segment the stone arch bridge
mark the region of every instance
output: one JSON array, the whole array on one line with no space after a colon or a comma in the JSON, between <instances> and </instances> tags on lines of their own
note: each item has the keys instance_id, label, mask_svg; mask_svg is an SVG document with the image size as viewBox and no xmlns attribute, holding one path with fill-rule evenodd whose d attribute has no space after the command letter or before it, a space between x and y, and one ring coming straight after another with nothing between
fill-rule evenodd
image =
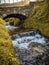
<instances>
[{"instance_id":1,"label":"stone arch bridge","mask_svg":"<svg viewBox=\"0 0 49 65\"><path fill-rule=\"evenodd\" d=\"M25 1L14 3L8 3L0 4L0 17L2 17L4 19L10 17L16 17L20 19L26 19L24 18L28 17L30 11L34 8L34 4L38 4L37 5L39 4L36 2L28 2L31 0L23 0Z\"/></svg>"},{"instance_id":2,"label":"stone arch bridge","mask_svg":"<svg viewBox=\"0 0 49 65\"><path fill-rule=\"evenodd\" d=\"M6 4L0 5L0 17L2 17L4 19L8 17L16 17L20 19L23 19L21 18L26 19L24 18L28 17L29 12L33 9L33 6L31 5L29 4L31 3L27 4L27 7L26 4L22 4L18 3L17 6L15 2L15 4ZM34 3L33 4L34 6Z\"/></svg>"}]
</instances>

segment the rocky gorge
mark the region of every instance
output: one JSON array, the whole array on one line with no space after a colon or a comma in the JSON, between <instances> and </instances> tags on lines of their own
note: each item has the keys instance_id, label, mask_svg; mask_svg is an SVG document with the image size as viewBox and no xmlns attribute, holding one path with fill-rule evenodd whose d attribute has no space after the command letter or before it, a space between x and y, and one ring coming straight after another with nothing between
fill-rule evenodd
<instances>
[{"instance_id":1,"label":"rocky gorge","mask_svg":"<svg viewBox=\"0 0 49 65\"><path fill-rule=\"evenodd\" d=\"M6 25L7 30L9 31L13 46L14 49L16 53L17 58L18 57L20 64L18 65L49 65L49 1L48 0L44 0L42 4L42 5L39 6L35 5L33 10L30 12L29 17L25 20L24 21L20 26L23 28L24 28L22 33L21 29L22 31L22 29L16 26L12 26L8 23L7 22L8 26ZM13 33L14 30L15 33ZM28 29L30 30L25 30Z\"/></svg>"},{"instance_id":2,"label":"rocky gorge","mask_svg":"<svg viewBox=\"0 0 49 65\"><path fill-rule=\"evenodd\" d=\"M19 33L19 32L16 34L14 34L10 35L14 49L15 49L16 55L18 57L20 64L21 65L49 65L49 39L45 37L42 35L41 36L41 32L38 30L36 31L28 31ZM13 26L12 29L13 31ZM9 31L9 28L8 29Z\"/></svg>"},{"instance_id":3,"label":"rocky gorge","mask_svg":"<svg viewBox=\"0 0 49 65\"><path fill-rule=\"evenodd\" d=\"M0 18L0 65L49 65L49 0L43 0L40 5L38 3L38 5L36 4L34 5L34 9L33 10L29 12L29 16L24 20L23 19L23 17L19 16L22 18L21 22L19 19L20 18L16 18L13 16L12 18L11 15L9 19L8 16L6 19L2 18L4 19ZM41 1L39 0L36 2L39 3L38 1Z\"/></svg>"}]
</instances>

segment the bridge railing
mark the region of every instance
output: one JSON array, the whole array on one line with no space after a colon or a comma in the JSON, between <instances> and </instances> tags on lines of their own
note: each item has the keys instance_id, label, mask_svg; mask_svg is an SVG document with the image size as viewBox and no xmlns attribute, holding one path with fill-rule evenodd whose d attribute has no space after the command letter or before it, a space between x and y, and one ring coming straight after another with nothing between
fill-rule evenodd
<instances>
[{"instance_id":1,"label":"bridge railing","mask_svg":"<svg viewBox=\"0 0 49 65\"><path fill-rule=\"evenodd\" d=\"M12 3L6 3L0 4L0 7L11 7L20 6L24 6L30 3L25 1L27 0L22 1L24 0L20 1L22 2L18 2L14 3L16 2Z\"/></svg>"}]
</instances>

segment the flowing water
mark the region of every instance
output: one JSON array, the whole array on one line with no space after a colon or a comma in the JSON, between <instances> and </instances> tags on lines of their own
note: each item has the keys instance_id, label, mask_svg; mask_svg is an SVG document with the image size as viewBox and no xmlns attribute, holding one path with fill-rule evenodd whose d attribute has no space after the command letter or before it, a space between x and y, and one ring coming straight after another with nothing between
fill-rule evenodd
<instances>
[{"instance_id":1,"label":"flowing water","mask_svg":"<svg viewBox=\"0 0 49 65\"><path fill-rule=\"evenodd\" d=\"M19 27L14 26L11 24L9 23L11 22L6 22L6 28L11 31L12 31L18 28Z\"/></svg>"},{"instance_id":2,"label":"flowing water","mask_svg":"<svg viewBox=\"0 0 49 65\"><path fill-rule=\"evenodd\" d=\"M38 57L39 55L43 55L45 49L45 46L43 50L43 47L39 45L39 47L38 46L36 46L36 44L38 45L38 44L42 44L43 45L46 44L48 39L45 38L44 36L41 35L39 31L35 31L33 32L34 31L24 32L25 33L15 34L15 35L14 34L11 36L12 42L13 43L13 46L15 48L15 51L16 51L16 56L18 56L19 59L20 60L20 65L36 65L37 63L38 65L45 65L45 62L44 61L45 59L44 60L36 59L36 55ZM34 47L30 46L30 44L35 44L35 46ZM46 55L44 55L46 59ZM39 60L39 61L36 61ZM37 43L35 44L35 43ZM30 47L29 46L30 46ZM32 49L33 48L33 49ZM33 51L33 52L32 52ZM40 61L41 61L41 62ZM49 62L49 61L48 61ZM38 64L39 63L39 64Z\"/></svg>"},{"instance_id":3,"label":"flowing water","mask_svg":"<svg viewBox=\"0 0 49 65\"><path fill-rule=\"evenodd\" d=\"M31 31L29 32L28 32L17 34L11 36L12 42L14 47L17 47L21 49L23 48L28 49L29 44L34 42L42 44L46 43L47 39L43 36L39 34L39 31L34 31L36 32Z\"/></svg>"}]
</instances>

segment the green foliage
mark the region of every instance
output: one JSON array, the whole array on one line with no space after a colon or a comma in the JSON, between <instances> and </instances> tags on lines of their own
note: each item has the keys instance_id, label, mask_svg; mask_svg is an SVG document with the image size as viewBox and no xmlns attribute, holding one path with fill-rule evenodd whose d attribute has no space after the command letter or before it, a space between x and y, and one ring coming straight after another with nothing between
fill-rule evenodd
<instances>
[{"instance_id":1,"label":"green foliage","mask_svg":"<svg viewBox=\"0 0 49 65\"><path fill-rule=\"evenodd\" d=\"M38 2L40 0L35 0Z\"/></svg>"},{"instance_id":2,"label":"green foliage","mask_svg":"<svg viewBox=\"0 0 49 65\"><path fill-rule=\"evenodd\" d=\"M17 18L12 17L10 18L5 19L6 22L10 21L8 22L14 22L15 27L18 23L19 25L20 20Z\"/></svg>"},{"instance_id":3,"label":"green foliage","mask_svg":"<svg viewBox=\"0 0 49 65\"><path fill-rule=\"evenodd\" d=\"M28 19L25 20L23 24L24 29L25 28L30 28L28 29L32 28L33 30L37 30L37 29L41 31L42 34L48 37L49 37L49 0L44 0L44 1L41 6L35 6L33 10L30 12L30 17L29 15Z\"/></svg>"},{"instance_id":4,"label":"green foliage","mask_svg":"<svg viewBox=\"0 0 49 65\"><path fill-rule=\"evenodd\" d=\"M11 41L8 33L5 27L5 21L0 18L0 65L18 65L18 62L16 58L14 50L12 46L12 42Z\"/></svg>"}]
</instances>

